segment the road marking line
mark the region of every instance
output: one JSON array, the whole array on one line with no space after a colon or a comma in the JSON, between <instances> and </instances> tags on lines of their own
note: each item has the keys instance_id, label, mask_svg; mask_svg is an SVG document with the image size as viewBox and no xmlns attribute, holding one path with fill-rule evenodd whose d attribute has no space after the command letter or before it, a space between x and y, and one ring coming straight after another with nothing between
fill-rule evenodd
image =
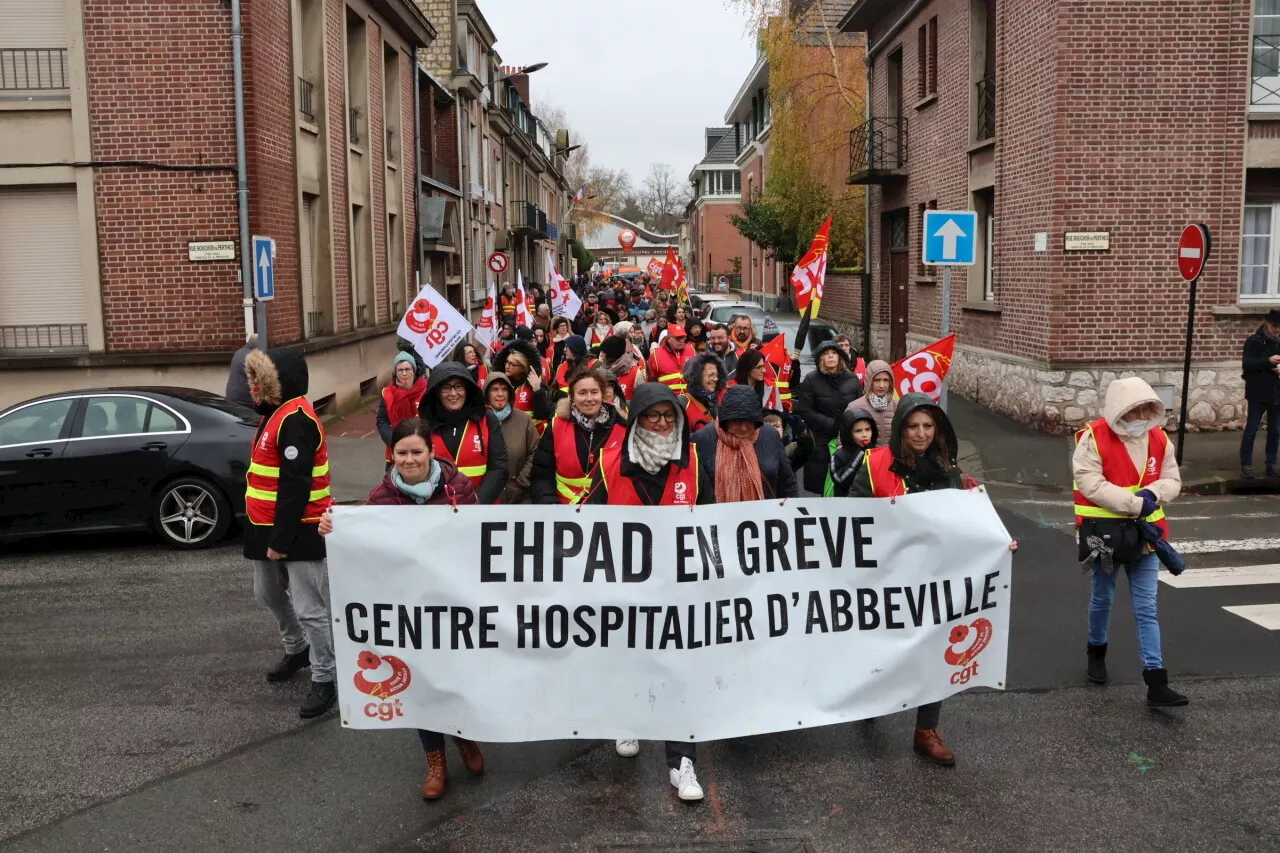
<instances>
[{"instance_id":1,"label":"road marking line","mask_svg":"<svg viewBox=\"0 0 1280 853\"><path fill-rule=\"evenodd\" d=\"M1222 608L1225 610L1250 621L1268 630L1280 630L1280 604L1265 604L1261 605L1230 606Z\"/></svg>"},{"instance_id":2,"label":"road marking line","mask_svg":"<svg viewBox=\"0 0 1280 853\"><path fill-rule=\"evenodd\" d=\"M1178 588L1198 588L1274 584L1280 584L1280 564L1236 567L1206 568L1189 569L1179 576L1175 576L1162 572L1160 576L1161 581L1171 587Z\"/></svg>"},{"instance_id":3,"label":"road marking line","mask_svg":"<svg viewBox=\"0 0 1280 853\"><path fill-rule=\"evenodd\" d=\"M1173 547L1181 554L1201 554L1234 551L1250 551L1276 549L1280 549L1280 538L1251 538L1249 539L1203 540L1172 541Z\"/></svg>"}]
</instances>

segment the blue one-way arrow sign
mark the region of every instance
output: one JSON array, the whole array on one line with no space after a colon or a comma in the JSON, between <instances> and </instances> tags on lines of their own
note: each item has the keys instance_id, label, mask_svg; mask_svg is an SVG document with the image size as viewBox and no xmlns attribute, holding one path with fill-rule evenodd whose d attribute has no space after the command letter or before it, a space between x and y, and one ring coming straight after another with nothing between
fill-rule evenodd
<instances>
[{"instance_id":1,"label":"blue one-way arrow sign","mask_svg":"<svg viewBox=\"0 0 1280 853\"><path fill-rule=\"evenodd\" d=\"M923 263L927 265L974 265L976 258L977 213L973 211L944 211L930 210L925 212L923 227Z\"/></svg>"},{"instance_id":2,"label":"blue one-way arrow sign","mask_svg":"<svg viewBox=\"0 0 1280 853\"><path fill-rule=\"evenodd\" d=\"M273 238L255 235L252 239L252 253L254 268L255 298L262 303L274 299L275 292L274 269L275 246Z\"/></svg>"}]
</instances>

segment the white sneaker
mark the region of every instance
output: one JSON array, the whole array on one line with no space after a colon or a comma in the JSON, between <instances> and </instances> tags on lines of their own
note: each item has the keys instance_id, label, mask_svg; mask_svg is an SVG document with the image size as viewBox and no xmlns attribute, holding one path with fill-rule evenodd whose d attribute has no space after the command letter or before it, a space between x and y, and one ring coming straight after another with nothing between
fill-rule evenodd
<instances>
[{"instance_id":1,"label":"white sneaker","mask_svg":"<svg viewBox=\"0 0 1280 853\"><path fill-rule=\"evenodd\" d=\"M630 739L618 739L615 744L617 754L620 756L630 758L637 756L640 748L638 740Z\"/></svg>"},{"instance_id":2,"label":"white sneaker","mask_svg":"<svg viewBox=\"0 0 1280 853\"><path fill-rule=\"evenodd\" d=\"M703 790L698 781L693 762L686 757L681 760L680 769L670 769L670 779L672 786L677 789L678 798L683 801L693 802L702 800L704 796Z\"/></svg>"}]
</instances>

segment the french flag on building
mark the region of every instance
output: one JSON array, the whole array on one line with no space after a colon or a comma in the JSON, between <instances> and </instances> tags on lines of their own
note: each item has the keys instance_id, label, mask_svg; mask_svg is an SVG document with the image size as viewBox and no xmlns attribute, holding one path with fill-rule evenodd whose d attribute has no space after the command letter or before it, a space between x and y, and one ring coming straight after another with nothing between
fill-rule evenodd
<instances>
[{"instance_id":1,"label":"french flag on building","mask_svg":"<svg viewBox=\"0 0 1280 853\"><path fill-rule=\"evenodd\" d=\"M581 203L583 201L587 187L587 183L584 183L577 192L573 200L575 204Z\"/></svg>"}]
</instances>

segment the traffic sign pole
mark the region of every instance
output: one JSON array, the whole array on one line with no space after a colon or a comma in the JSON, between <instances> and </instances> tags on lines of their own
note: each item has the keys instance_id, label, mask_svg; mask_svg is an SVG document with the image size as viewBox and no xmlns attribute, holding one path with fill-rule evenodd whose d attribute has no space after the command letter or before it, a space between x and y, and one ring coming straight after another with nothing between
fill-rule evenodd
<instances>
[{"instance_id":1,"label":"traffic sign pole","mask_svg":"<svg viewBox=\"0 0 1280 853\"><path fill-rule=\"evenodd\" d=\"M922 225L922 260L926 266L942 266L942 292L940 316L941 338L950 335L951 319L951 274L953 265L973 266L976 262L978 218L975 211L926 210ZM948 406L948 382L944 379L939 390L939 405L945 411Z\"/></svg>"},{"instance_id":2,"label":"traffic sign pole","mask_svg":"<svg viewBox=\"0 0 1280 853\"><path fill-rule=\"evenodd\" d=\"M1189 382L1194 324L1194 318L1197 296L1198 276L1190 282L1189 308L1187 322L1186 342L1184 355L1183 376L1178 439L1176 451L1177 463L1181 466L1183 458L1184 442L1187 430Z\"/></svg>"},{"instance_id":3,"label":"traffic sign pole","mask_svg":"<svg viewBox=\"0 0 1280 853\"><path fill-rule=\"evenodd\" d=\"M1198 280L1209 257L1211 246L1211 236L1207 225L1200 224L1186 226L1179 241L1178 254L1179 273L1190 284L1186 340L1184 355L1183 374L1178 439L1176 450L1177 464L1182 465L1185 437L1187 432L1189 384Z\"/></svg>"},{"instance_id":4,"label":"traffic sign pole","mask_svg":"<svg viewBox=\"0 0 1280 853\"><path fill-rule=\"evenodd\" d=\"M951 293L951 265L943 266L941 320L940 318L941 337L946 338L950 333ZM939 404L945 413L948 408L948 380L944 377L940 389Z\"/></svg>"}]
</instances>

